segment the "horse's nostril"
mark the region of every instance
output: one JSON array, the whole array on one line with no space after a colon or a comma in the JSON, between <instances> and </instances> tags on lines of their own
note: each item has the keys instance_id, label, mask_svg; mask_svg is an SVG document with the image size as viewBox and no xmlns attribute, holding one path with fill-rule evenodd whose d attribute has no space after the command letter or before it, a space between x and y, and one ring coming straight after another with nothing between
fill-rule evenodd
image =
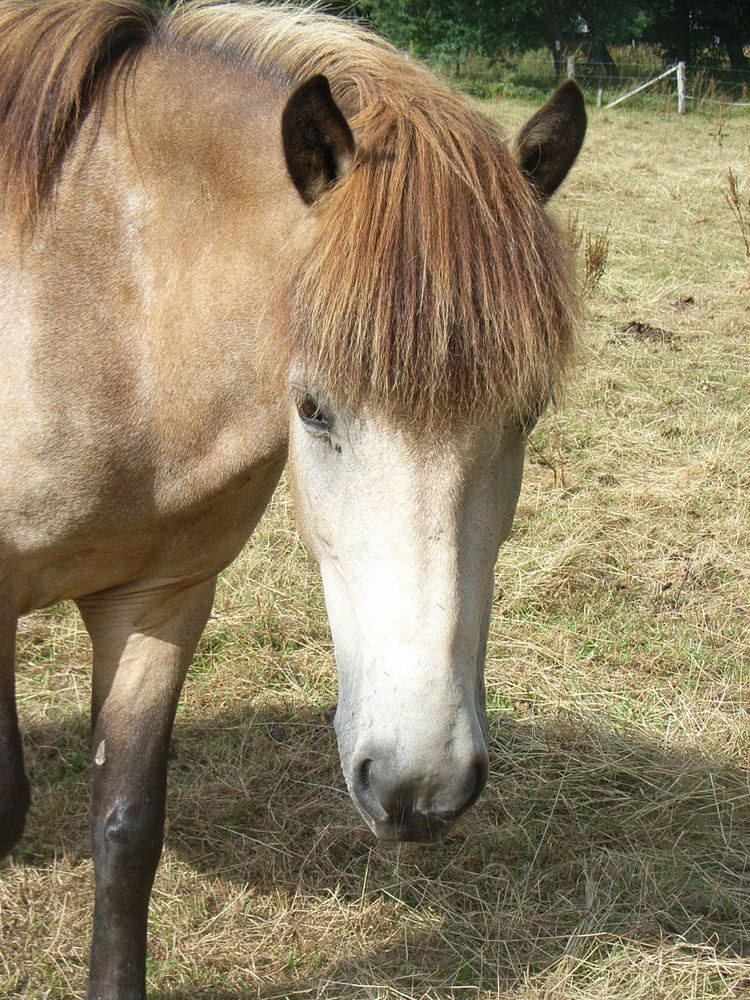
<instances>
[{"instance_id":1,"label":"horse's nostril","mask_svg":"<svg viewBox=\"0 0 750 1000\"><path fill-rule=\"evenodd\" d=\"M363 790L370 788L370 770L373 762L371 758L365 758L356 768L355 780L358 787Z\"/></svg>"},{"instance_id":2,"label":"horse's nostril","mask_svg":"<svg viewBox=\"0 0 750 1000\"><path fill-rule=\"evenodd\" d=\"M354 799L369 817L377 823L388 820L388 814L376 790L373 786L373 777L375 766L372 757L366 756L354 765L351 788Z\"/></svg>"},{"instance_id":3,"label":"horse's nostril","mask_svg":"<svg viewBox=\"0 0 750 1000\"><path fill-rule=\"evenodd\" d=\"M397 774L393 774L385 762L379 764L370 759L367 769L367 787L370 793L381 809L385 817L389 820L400 820L406 811L411 808L414 798L414 791L411 782L400 781Z\"/></svg>"}]
</instances>

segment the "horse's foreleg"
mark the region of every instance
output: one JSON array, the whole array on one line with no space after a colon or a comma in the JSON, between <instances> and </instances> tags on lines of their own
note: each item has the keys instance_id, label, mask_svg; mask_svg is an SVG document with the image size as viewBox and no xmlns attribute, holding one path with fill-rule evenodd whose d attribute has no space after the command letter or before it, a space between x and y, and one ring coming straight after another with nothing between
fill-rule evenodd
<instances>
[{"instance_id":1,"label":"horse's foreleg","mask_svg":"<svg viewBox=\"0 0 750 1000\"><path fill-rule=\"evenodd\" d=\"M24 770L22 747L16 708L15 689L15 647L16 619L0 620L0 857L6 855L21 837L30 800L29 787Z\"/></svg>"},{"instance_id":2,"label":"horse's foreleg","mask_svg":"<svg viewBox=\"0 0 750 1000\"><path fill-rule=\"evenodd\" d=\"M187 668L211 608L215 580L184 593L160 598L122 598L81 602L81 609L94 644L93 729L94 772L91 817L96 886L94 924L89 973L88 1000L143 1000L145 992L147 920L149 898L162 846L165 809L168 746L177 702Z\"/></svg>"}]
</instances>

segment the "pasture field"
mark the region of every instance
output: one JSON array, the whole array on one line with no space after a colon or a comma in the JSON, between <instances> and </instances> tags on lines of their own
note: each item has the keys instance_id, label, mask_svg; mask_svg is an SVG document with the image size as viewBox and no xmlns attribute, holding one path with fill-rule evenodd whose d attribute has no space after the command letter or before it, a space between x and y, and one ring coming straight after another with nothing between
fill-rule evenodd
<instances>
[{"instance_id":1,"label":"pasture field","mask_svg":"<svg viewBox=\"0 0 750 1000\"><path fill-rule=\"evenodd\" d=\"M750 197L750 121L746 113L677 116L625 108L590 112L589 135L578 163L553 205L563 224L570 224L607 266L588 299L579 366L560 411L545 414L532 438L515 528L499 559L487 665L492 774L482 799L445 843L436 847L378 844L363 826L343 786L329 710L336 700L335 669L318 574L296 536L290 498L283 486L240 560L226 572L179 709L172 752L166 845L152 900L149 977L151 995L160 1000L262 998L677 1000L750 996L750 269L738 223L725 201L729 167ZM93 908L93 874L86 821L92 756L88 744L89 642L73 608L66 605L29 617L20 626L18 696L34 801L22 843L0 867L0 996L32 999L82 997ZM489 104L511 127L529 117L530 105Z\"/></svg>"}]
</instances>

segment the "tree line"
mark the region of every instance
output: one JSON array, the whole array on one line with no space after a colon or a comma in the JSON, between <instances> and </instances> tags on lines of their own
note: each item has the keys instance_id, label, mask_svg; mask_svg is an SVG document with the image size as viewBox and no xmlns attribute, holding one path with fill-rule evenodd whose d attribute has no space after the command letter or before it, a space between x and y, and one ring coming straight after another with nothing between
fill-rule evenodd
<instances>
[{"instance_id":1,"label":"tree line","mask_svg":"<svg viewBox=\"0 0 750 1000\"><path fill-rule=\"evenodd\" d=\"M566 55L585 47L589 61L601 64L606 71L615 69L609 48L634 42L654 45L667 60L716 66L728 60L732 69L750 73L750 63L745 50L750 44L750 2L746 0L710 0L696 4L683 0L502 0L322 0L321 9L365 20L396 45L417 55L444 55L459 60L470 51L496 58L500 53L549 47L559 77L565 74ZM144 0L155 9L169 7L175 0Z\"/></svg>"},{"instance_id":2,"label":"tree line","mask_svg":"<svg viewBox=\"0 0 750 1000\"><path fill-rule=\"evenodd\" d=\"M471 51L494 57L504 51L549 47L559 76L564 75L566 54L587 45L589 59L612 67L611 47L642 41L658 48L666 59L694 64L718 65L728 59L732 69L749 71L750 65L744 48L750 44L750 3L746 0L717 0L695 5L686 0L555 0L441 0L433 3L423 0L333 0L327 5L341 13L361 15L395 44L422 56L429 53L455 56Z\"/></svg>"}]
</instances>

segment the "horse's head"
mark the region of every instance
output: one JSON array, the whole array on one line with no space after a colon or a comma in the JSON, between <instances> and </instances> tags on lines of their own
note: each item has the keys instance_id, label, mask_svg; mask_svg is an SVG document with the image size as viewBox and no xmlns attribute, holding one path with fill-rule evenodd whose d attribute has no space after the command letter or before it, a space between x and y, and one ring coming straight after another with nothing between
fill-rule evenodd
<instances>
[{"instance_id":1,"label":"horse's head","mask_svg":"<svg viewBox=\"0 0 750 1000\"><path fill-rule=\"evenodd\" d=\"M376 835L392 839L437 840L478 797L486 782L488 765L484 681L484 658L493 591L493 569L499 547L510 531L521 481L525 443L520 428L490 424L427 435L400 429L374 413L354 415L334 407L308 389L298 389L290 444L296 510L305 541L320 564L339 672L339 700L336 723L343 770L354 801Z\"/></svg>"},{"instance_id":2,"label":"horse's head","mask_svg":"<svg viewBox=\"0 0 750 1000\"><path fill-rule=\"evenodd\" d=\"M530 247L530 276L516 274L527 265L523 253L497 264L487 254L509 254L503 240L547 240L545 224L505 218L517 210L513 195L494 209L482 203L483 168L476 169L477 182L456 180L449 165L433 196L444 204L456 183L455 246L429 244L427 233L453 235L439 219L430 230L429 201L411 232L405 195L396 213L381 212L382 231L362 233L363 246L376 247L369 267L378 273L338 280L318 312L319 351L307 349L293 379L290 442L291 481L302 537L320 565L339 674L339 702L335 721L344 775L358 809L376 835L392 840L440 839L481 794L488 772L484 663L493 594L493 571L499 547L510 532L521 484L528 416L544 405L564 338L549 329L567 322L564 291L548 310L534 298L545 279L538 266L549 244ZM319 192L333 205L339 175L358 171L354 139L321 79L292 97L285 118L284 140L290 176L314 214ZM564 177L580 147L586 122L579 91L568 85L528 123L504 154L534 220L543 216L542 204ZM514 323L512 305L492 299L498 286L526 297ZM489 229L518 228L502 239L460 230L485 218ZM332 348L323 327L333 312L347 335ZM326 232L319 255L335 268L336 233ZM371 147L360 165L360 181L377 156ZM327 271L313 260L314 281L325 284ZM394 139L389 160L398 160L398 142ZM463 260L477 246L478 259ZM356 248L351 230L343 238Z\"/></svg>"}]
</instances>

